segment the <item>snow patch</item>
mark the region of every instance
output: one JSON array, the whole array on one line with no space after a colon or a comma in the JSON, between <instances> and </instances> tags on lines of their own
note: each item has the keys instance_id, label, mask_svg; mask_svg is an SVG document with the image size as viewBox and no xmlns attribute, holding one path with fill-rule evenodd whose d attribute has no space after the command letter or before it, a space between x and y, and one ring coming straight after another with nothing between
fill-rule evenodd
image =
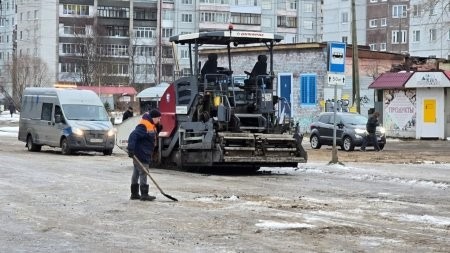
<instances>
[{"instance_id":1,"label":"snow patch","mask_svg":"<svg viewBox=\"0 0 450 253\"><path fill-rule=\"evenodd\" d=\"M311 228L315 227L314 225L303 223L291 223L279 222L267 220L259 220L259 223L256 223L255 226L267 229L283 230L284 229L296 229L307 228Z\"/></svg>"},{"instance_id":2,"label":"snow patch","mask_svg":"<svg viewBox=\"0 0 450 253\"><path fill-rule=\"evenodd\" d=\"M423 223L432 225L443 226L449 226L450 224L450 218L448 217L439 216L423 215L402 214L398 215L392 213L386 212L380 213L381 216L386 217L390 217L396 219L400 221L413 222Z\"/></svg>"}]
</instances>

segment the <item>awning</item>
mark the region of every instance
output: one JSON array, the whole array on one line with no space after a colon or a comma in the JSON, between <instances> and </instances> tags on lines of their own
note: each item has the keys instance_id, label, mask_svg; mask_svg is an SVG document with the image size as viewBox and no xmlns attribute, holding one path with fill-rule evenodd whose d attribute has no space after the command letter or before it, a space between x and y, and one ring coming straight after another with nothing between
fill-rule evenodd
<instances>
[{"instance_id":1,"label":"awning","mask_svg":"<svg viewBox=\"0 0 450 253\"><path fill-rule=\"evenodd\" d=\"M374 82L372 82L369 86L369 88L376 89L402 89L406 83L411 77L414 73L415 72L404 72L394 73L389 72L381 74Z\"/></svg>"},{"instance_id":2,"label":"awning","mask_svg":"<svg viewBox=\"0 0 450 253\"><path fill-rule=\"evenodd\" d=\"M111 94L115 95L119 94L122 95L127 95L132 96L137 94L137 91L133 88L135 87L127 86L81 86L77 86L77 89L82 90L91 90L97 93L98 94Z\"/></svg>"},{"instance_id":3,"label":"awning","mask_svg":"<svg viewBox=\"0 0 450 253\"><path fill-rule=\"evenodd\" d=\"M168 83L161 83L159 85L145 89L139 93L136 97L139 98L155 99L159 100L162 96L166 90L169 85Z\"/></svg>"}]
</instances>

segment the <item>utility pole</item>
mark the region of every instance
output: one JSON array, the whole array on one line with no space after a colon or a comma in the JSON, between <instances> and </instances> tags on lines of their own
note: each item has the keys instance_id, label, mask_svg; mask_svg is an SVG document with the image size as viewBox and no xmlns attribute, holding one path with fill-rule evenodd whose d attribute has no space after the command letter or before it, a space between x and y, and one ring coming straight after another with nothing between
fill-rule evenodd
<instances>
[{"instance_id":1,"label":"utility pole","mask_svg":"<svg viewBox=\"0 0 450 253\"><path fill-rule=\"evenodd\" d=\"M360 93L359 72L358 47L357 40L356 18L356 12L355 1L357 0L352 0L351 2L352 18L352 77L353 99L354 97L353 103L357 102L356 103L356 108L358 113L361 113L360 102Z\"/></svg>"}]
</instances>

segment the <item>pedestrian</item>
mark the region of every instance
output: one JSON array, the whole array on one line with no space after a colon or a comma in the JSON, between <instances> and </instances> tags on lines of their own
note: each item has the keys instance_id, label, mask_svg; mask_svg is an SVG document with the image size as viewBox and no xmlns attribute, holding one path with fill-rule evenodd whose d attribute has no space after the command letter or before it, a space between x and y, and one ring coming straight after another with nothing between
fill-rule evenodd
<instances>
[{"instance_id":1,"label":"pedestrian","mask_svg":"<svg viewBox=\"0 0 450 253\"><path fill-rule=\"evenodd\" d=\"M122 122L131 117L133 117L133 109L130 105L123 115Z\"/></svg>"},{"instance_id":2,"label":"pedestrian","mask_svg":"<svg viewBox=\"0 0 450 253\"><path fill-rule=\"evenodd\" d=\"M15 111L15 107L13 103L14 102L10 102L9 107L10 115L11 113L11 118L12 118Z\"/></svg>"},{"instance_id":3,"label":"pedestrian","mask_svg":"<svg viewBox=\"0 0 450 253\"><path fill-rule=\"evenodd\" d=\"M368 133L363 139L363 142L361 147L361 151L365 151L365 149L369 141L373 144L375 151L380 151L380 147L379 147L377 138L376 133L376 127L379 126L378 118L379 116L379 112L374 112L370 118L369 116L369 118L366 125L366 129Z\"/></svg>"},{"instance_id":4,"label":"pedestrian","mask_svg":"<svg viewBox=\"0 0 450 253\"><path fill-rule=\"evenodd\" d=\"M157 126L160 121L161 113L157 110L152 110L148 113L145 113L137 126L131 133L128 139L128 144L127 148L129 157L136 157L144 166L149 167L151 163L153 152L157 143ZM133 163L134 167L131 179L131 200L139 199L142 201L152 201L157 197L148 195L149 187L147 183L147 176L144 171L141 170L138 163L133 158ZM141 194L139 196L139 189Z\"/></svg>"}]
</instances>

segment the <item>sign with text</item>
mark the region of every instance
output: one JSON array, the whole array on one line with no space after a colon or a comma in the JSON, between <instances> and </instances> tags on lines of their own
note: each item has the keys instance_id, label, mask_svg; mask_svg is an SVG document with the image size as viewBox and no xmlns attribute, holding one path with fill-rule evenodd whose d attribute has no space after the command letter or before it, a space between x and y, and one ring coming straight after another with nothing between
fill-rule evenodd
<instances>
[{"instance_id":1,"label":"sign with text","mask_svg":"<svg viewBox=\"0 0 450 253\"><path fill-rule=\"evenodd\" d=\"M333 85L344 85L345 83L345 76L344 74L340 74L328 73L327 77L328 83L328 84Z\"/></svg>"},{"instance_id":2,"label":"sign with text","mask_svg":"<svg viewBox=\"0 0 450 253\"><path fill-rule=\"evenodd\" d=\"M328 70L329 72L340 73L344 73L345 71L346 46L346 44L345 43L337 42L330 42L328 45L328 53L329 51L328 58Z\"/></svg>"}]
</instances>

